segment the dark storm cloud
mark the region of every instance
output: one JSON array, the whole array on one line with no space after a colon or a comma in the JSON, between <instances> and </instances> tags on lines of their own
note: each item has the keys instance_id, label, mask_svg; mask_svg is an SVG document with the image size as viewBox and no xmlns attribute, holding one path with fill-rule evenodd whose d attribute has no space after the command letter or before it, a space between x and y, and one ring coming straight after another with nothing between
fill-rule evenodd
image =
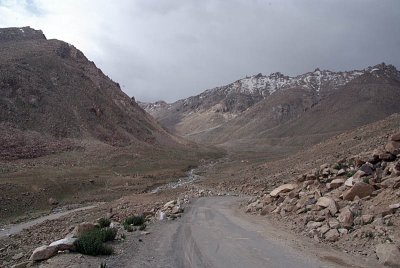
<instances>
[{"instance_id":1,"label":"dark storm cloud","mask_svg":"<svg viewBox=\"0 0 400 268\"><path fill-rule=\"evenodd\" d=\"M150 0L113 2L109 1L72 1L67 4L56 4L49 0L34 1L38 10L48 12L40 18L29 18L29 12L20 5L13 6L8 0L8 5L17 10L22 17L15 20L12 13L5 19L0 19L0 24L17 23L24 26L25 18L33 27L42 28L48 36L66 40L84 51L107 74L122 85L125 92L139 100L152 101L161 99L172 101L199 93L206 89L229 83L245 76L261 72L265 74L278 71L290 75L295 75L315 69L347 70L366 67L383 61L400 67L400 1L378 0L374 1L364 0L309 1L303 0L284 1L216 0L154 1ZM33 1L28 1L31 10Z\"/></svg>"}]
</instances>

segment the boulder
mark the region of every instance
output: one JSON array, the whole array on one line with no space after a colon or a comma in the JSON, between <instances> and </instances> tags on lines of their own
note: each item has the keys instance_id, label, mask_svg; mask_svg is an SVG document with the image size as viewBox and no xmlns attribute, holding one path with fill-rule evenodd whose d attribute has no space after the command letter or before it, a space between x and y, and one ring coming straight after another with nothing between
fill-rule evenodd
<instances>
[{"instance_id":1,"label":"boulder","mask_svg":"<svg viewBox=\"0 0 400 268\"><path fill-rule=\"evenodd\" d=\"M330 229L325 235L325 240L332 242L334 242L338 240L340 236L339 232L335 229Z\"/></svg>"},{"instance_id":2,"label":"boulder","mask_svg":"<svg viewBox=\"0 0 400 268\"><path fill-rule=\"evenodd\" d=\"M173 208L175 206L176 202L176 200L172 200L164 204L164 208L167 208L165 209L169 208Z\"/></svg>"},{"instance_id":3,"label":"boulder","mask_svg":"<svg viewBox=\"0 0 400 268\"><path fill-rule=\"evenodd\" d=\"M54 199L56 198L50 197L48 200L48 204L53 205L58 205L59 204L58 200Z\"/></svg>"},{"instance_id":4,"label":"boulder","mask_svg":"<svg viewBox=\"0 0 400 268\"><path fill-rule=\"evenodd\" d=\"M48 246L52 247L56 247L58 251L70 250L73 251L75 250L75 247L74 242L78 239L76 238L65 238L53 242Z\"/></svg>"},{"instance_id":5,"label":"boulder","mask_svg":"<svg viewBox=\"0 0 400 268\"><path fill-rule=\"evenodd\" d=\"M392 209L399 209L400 207L400 203L397 203L389 205L389 208Z\"/></svg>"},{"instance_id":6,"label":"boulder","mask_svg":"<svg viewBox=\"0 0 400 268\"><path fill-rule=\"evenodd\" d=\"M366 163L362 165L359 170L363 171L366 175L371 175L373 172L372 165L368 163Z\"/></svg>"},{"instance_id":7,"label":"boulder","mask_svg":"<svg viewBox=\"0 0 400 268\"><path fill-rule=\"evenodd\" d=\"M381 179L383 180L380 185L381 185L382 188L388 188L392 187L398 182L400 182L400 176L396 177L389 177L388 179L388 177Z\"/></svg>"},{"instance_id":8,"label":"boulder","mask_svg":"<svg viewBox=\"0 0 400 268\"><path fill-rule=\"evenodd\" d=\"M357 180L365 176L367 176L367 172L366 174L365 172L361 170L357 170L355 174L353 175L353 179L356 180Z\"/></svg>"},{"instance_id":9,"label":"boulder","mask_svg":"<svg viewBox=\"0 0 400 268\"><path fill-rule=\"evenodd\" d=\"M352 226L353 224L353 215L351 211L348 207L344 207L338 217L338 221L342 224L343 227L348 228Z\"/></svg>"},{"instance_id":10,"label":"boulder","mask_svg":"<svg viewBox=\"0 0 400 268\"><path fill-rule=\"evenodd\" d=\"M367 224L371 223L374 219L374 216L372 215L366 214L368 215L363 215L361 216L362 224Z\"/></svg>"},{"instance_id":11,"label":"boulder","mask_svg":"<svg viewBox=\"0 0 400 268\"><path fill-rule=\"evenodd\" d=\"M374 188L372 185L362 182L358 182L343 194L343 198L344 200L353 201L356 196L360 197L358 198L363 198L367 196L370 196L375 189Z\"/></svg>"},{"instance_id":12,"label":"boulder","mask_svg":"<svg viewBox=\"0 0 400 268\"><path fill-rule=\"evenodd\" d=\"M385 146L385 150L390 153L394 155L396 155L400 153L400 142L398 141L389 141Z\"/></svg>"},{"instance_id":13,"label":"boulder","mask_svg":"<svg viewBox=\"0 0 400 268\"><path fill-rule=\"evenodd\" d=\"M47 246L42 246L37 248L33 251L33 252L30 258L30 260L35 261L45 260L50 258L55 255L56 255L58 250L57 247Z\"/></svg>"},{"instance_id":14,"label":"boulder","mask_svg":"<svg viewBox=\"0 0 400 268\"><path fill-rule=\"evenodd\" d=\"M308 227L306 228L312 229L316 229L322 226L324 224L321 222L309 221L311 222L308 222L306 226Z\"/></svg>"},{"instance_id":15,"label":"boulder","mask_svg":"<svg viewBox=\"0 0 400 268\"><path fill-rule=\"evenodd\" d=\"M340 225L339 221L335 218L330 218L328 221L328 223L329 227L333 229L337 229Z\"/></svg>"},{"instance_id":16,"label":"boulder","mask_svg":"<svg viewBox=\"0 0 400 268\"><path fill-rule=\"evenodd\" d=\"M78 237L87 232L96 228L98 227L95 224L87 222L82 222L84 223L81 223L76 226L75 227L69 236L70 237Z\"/></svg>"},{"instance_id":17,"label":"boulder","mask_svg":"<svg viewBox=\"0 0 400 268\"><path fill-rule=\"evenodd\" d=\"M390 138L391 141L396 141L400 142L400 132L396 132L398 133L393 134Z\"/></svg>"},{"instance_id":18,"label":"boulder","mask_svg":"<svg viewBox=\"0 0 400 268\"><path fill-rule=\"evenodd\" d=\"M344 184L346 185L344 186L351 187L354 185L353 178L354 177L351 177L347 179Z\"/></svg>"},{"instance_id":19,"label":"boulder","mask_svg":"<svg viewBox=\"0 0 400 268\"><path fill-rule=\"evenodd\" d=\"M376 253L380 263L381 263L387 266L392 267L400 268L400 253L399 249L396 245L387 243L383 244L378 244L376 247Z\"/></svg>"},{"instance_id":20,"label":"boulder","mask_svg":"<svg viewBox=\"0 0 400 268\"><path fill-rule=\"evenodd\" d=\"M338 210L335 202L331 197L326 197L324 196L319 198L316 204L317 205L324 208L328 208L329 211L332 216L336 214Z\"/></svg>"},{"instance_id":21,"label":"boulder","mask_svg":"<svg viewBox=\"0 0 400 268\"><path fill-rule=\"evenodd\" d=\"M342 168L343 169L341 169L337 172L337 176L342 176L346 174L346 170Z\"/></svg>"},{"instance_id":22,"label":"boulder","mask_svg":"<svg viewBox=\"0 0 400 268\"><path fill-rule=\"evenodd\" d=\"M337 178L339 179L335 179L330 182L330 187L334 189L335 189L341 186L345 183L345 179L341 178Z\"/></svg>"},{"instance_id":23,"label":"boulder","mask_svg":"<svg viewBox=\"0 0 400 268\"><path fill-rule=\"evenodd\" d=\"M171 213L174 214L178 214L183 212L183 209L179 206L174 206L172 209Z\"/></svg>"},{"instance_id":24,"label":"boulder","mask_svg":"<svg viewBox=\"0 0 400 268\"><path fill-rule=\"evenodd\" d=\"M297 185L293 184L286 184L282 185L276 188L272 191L271 190L270 196L275 197L279 195L281 193L283 193L291 191L296 188Z\"/></svg>"}]
</instances>

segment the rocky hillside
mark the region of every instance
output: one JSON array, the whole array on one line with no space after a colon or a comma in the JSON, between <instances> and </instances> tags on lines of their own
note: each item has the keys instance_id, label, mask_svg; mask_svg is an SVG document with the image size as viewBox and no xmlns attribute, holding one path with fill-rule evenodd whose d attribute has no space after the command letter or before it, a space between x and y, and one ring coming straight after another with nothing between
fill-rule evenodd
<instances>
[{"instance_id":1,"label":"rocky hillside","mask_svg":"<svg viewBox=\"0 0 400 268\"><path fill-rule=\"evenodd\" d=\"M59 40L47 40L43 33L28 27L0 29L0 153L0 158L30 158L54 152L75 148L73 140L97 140L112 145L122 146L134 143L142 143L154 145L173 144L179 141L159 126L135 101L130 98L121 90L119 85L106 76L95 64L87 59L83 53L71 45Z\"/></svg>"},{"instance_id":2,"label":"rocky hillside","mask_svg":"<svg viewBox=\"0 0 400 268\"><path fill-rule=\"evenodd\" d=\"M367 256L376 256L380 262L391 267L397 267L400 263L400 234L398 228L400 224L400 133L392 134L384 147L345 158L333 163L326 163L312 169L281 185L270 190L262 189L257 197L252 199L247 207L247 212L256 213L267 216L280 222L284 222L292 229L312 238L317 241L331 243L350 252Z\"/></svg>"},{"instance_id":3,"label":"rocky hillside","mask_svg":"<svg viewBox=\"0 0 400 268\"><path fill-rule=\"evenodd\" d=\"M318 142L327 137L383 118L400 110L397 104L400 100L400 73L394 66L382 64L359 71L335 72L318 70L295 77L290 77L277 73L268 76L258 75L242 79L226 86L208 90L199 95L170 104L159 102L152 104L140 104L151 114L167 127L196 141L221 145L238 150L275 150L278 146L280 151L292 151L304 146Z\"/></svg>"}]
</instances>

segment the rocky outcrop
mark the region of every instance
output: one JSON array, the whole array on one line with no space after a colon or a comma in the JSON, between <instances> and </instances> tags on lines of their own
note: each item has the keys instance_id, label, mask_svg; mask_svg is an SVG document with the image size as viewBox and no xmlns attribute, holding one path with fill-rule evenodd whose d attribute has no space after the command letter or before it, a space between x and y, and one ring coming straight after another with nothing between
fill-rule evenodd
<instances>
[{"instance_id":1,"label":"rocky outcrop","mask_svg":"<svg viewBox=\"0 0 400 268\"><path fill-rule=\"evenodd\" d=\"M294 229L319 241L324 241L338 245L351 241L353 245L358 239L375 246L380 244L377 248L376 253L381 262L392 267L399 267L398 252L397 246L400 242L394 234L400 223L400 178L398 174L398 168L400 164L400 154L394 155L387 145L382 148L343 159L336 163L330 164L324 164L301 175L293 180L273 189L269 192L264 190L258 198L252 198L248 203L246 211L263 215L280 218L294 222ZM400 138L400 133L396 133L389 138L387 144L392 144L393 140ZM393 241L394 244L381 244L384 241ZM376 254L363 248L366 254Z\"/></svg>"}]
</instances>

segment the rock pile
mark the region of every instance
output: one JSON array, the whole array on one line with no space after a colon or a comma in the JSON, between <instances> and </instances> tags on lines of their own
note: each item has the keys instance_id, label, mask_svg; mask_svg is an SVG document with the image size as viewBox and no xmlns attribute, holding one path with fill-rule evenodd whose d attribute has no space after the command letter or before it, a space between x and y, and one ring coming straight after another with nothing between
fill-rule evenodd
<instances>
[{"instance_id":1,"label":"rock pile","mask_svg":"<svg viewBox=\"0 0 400 268\"><path fill-rule=\"evenodd\" d=\"M383 247L390 247L392 252L397 252L400 245L400 234L398 228L400 221L400 133L391 136L385 147L371 152L366 152L340 161L332 165L324 164L299 176L295 179L270 191L265 191L257 197L251 199L246 207L247 212L287 219L292 223L293 229L313 238L318 241L325 241L334 243L338 245L348 245L350 249L354 248L355 240L364 240L364 248L359 248L359 253L366 255L376 255L382 263L395 267L399 267L400 263L396 254L383 254ZM375 252L367 250L366 244L375 248Z\"/></svg>"}]
</instances>

